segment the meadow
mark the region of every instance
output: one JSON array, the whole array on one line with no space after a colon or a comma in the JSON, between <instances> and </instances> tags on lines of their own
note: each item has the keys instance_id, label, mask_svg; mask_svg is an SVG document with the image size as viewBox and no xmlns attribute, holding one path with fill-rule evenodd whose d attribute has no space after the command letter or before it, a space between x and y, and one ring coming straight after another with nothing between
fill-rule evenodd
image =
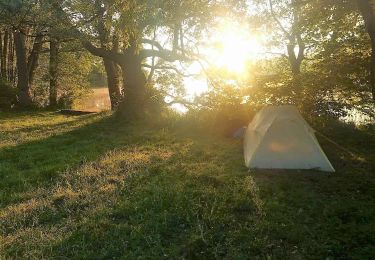
<instances>
[{"instance_id":1,"label":"meadow","mask_svg":"<svg viewBox=\"0 0 375 260\"><path fill-rule=\"evenodd\" d=\"M51 112L0 113L0 258L69 259L73 258L176 259L311 259L369 259L375 257L375 134L374 127L356 127L335 122L311 122L314 127L353 153L352 155L318 136L324 150L336 169L334 174L311 171L250 171L244 166L241 141L223 137L215 133L194 127L193 123L174 118L163 123L141 122L126 124L110 113L76 116L66 116Z\"/></svg>"}]
</instances>

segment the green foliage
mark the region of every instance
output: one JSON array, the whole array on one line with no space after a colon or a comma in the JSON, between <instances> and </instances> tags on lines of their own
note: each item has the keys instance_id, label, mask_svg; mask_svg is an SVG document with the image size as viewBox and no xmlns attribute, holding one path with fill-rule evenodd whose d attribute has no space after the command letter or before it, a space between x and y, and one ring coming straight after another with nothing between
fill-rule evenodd
<instances>
[{"instance_id":1,"label":"green foliage","mask_svg":"<svg viewBox=\"0 0 375 260\"><path fill-rule=\"evenodd\" d=\"M59 96L60 94L59 102L61 107L72 107L74 104L74 102L79 102L79 99L88 93L89 93L89 76L91 71L93 67L92 63L94 58L89 53L85 52L74 53L68 52L62 52L60 59L60 76Z\"/></svg>"},{"instance_id":2,"label":"green foliage","mask_svg":"<svg viewBox=\"0 0 375 260\"><path fill-rule=\"evenodd\" d=\"M201 105L196 108L192 109L188 112L188 117L194 118L199 126L213 132L219 133L226 136L231 136L235 130L248 124L254 113L257 107L250 105L248 100L249 96L246 96L247 89L243 88L221 82L215 82L210 91L197 98L196 102L197 102Z\"/></svg>"},{"instance_id":3,"label":"green foliage","mask_svg":"<svg viewBox=\"0 0 375 260\"><path fill-rule=\"evenodd\" d=\"M98 87L102 87L106 86L107 82L106 76L105 74L104 67L100 61L96 61L94 58L95 62L92 65L92 69L89 73L89 80L90 86Z\"/></svg>"},{"instance_id":4,"label":"green foliage","mask_svg":"<svg viewBox=\"0 0 375 260\"><path fill-rule=\"evenodd\" d=\"M374 129L365 127L359 129L340 123L321 120L314 125L317 129L351 150L355 158L321 138L320 143L338 172L332 175L311 171L292 172L248 171L243 165L241 144L206 132L198 131L191 122L182 120L173 126L161 125L157 127L147 122L135 124L123 124L105 115L70 117L47 113L0 114L1 131L0 142L0 224L0 257L5 258L200 258L246 259L250 257L286 259L297 258L345 258L368 259L374 256L375 191L374 174Z\"/></svg>"},{"instance_id":5,"label":"green foliage","mask_svg":"<svg viewBox=\"0 0 375 260\"><path fill-rule=\"evenodd\" d=\"M370 41L364 27L363 20L358 11L354 1L339 0L321 1L286 1L272 0L273 6L272 14L268 1L253 1L252 11L249 17L249 23L252 28L266 33L265 49L276 55L259 60L254 65L250 67L248 72L251 76L247 82L239 82L235 84L247 90L241 95L249 97L249 103L256 107L267 105L294 104L309 118L328 115L337 118L344 117L349 110L358 110L369 116L374 117L374 105L371 101L369 84L370 66ZM306 47L304 60L301 68L302 72L298 75L292 75L287 55L285 50L290 41L283 30L293 33L301 33L302 41ZM217 80L226 82L228 78L220 76Z\"/></svg>"},{"instance_id":6,"label":"green foliage","mask_svg":"<svg viewBox=\"0 0 375 260\"><path fill-rule=\"evenodd\" d=\"M58 90L58 106L62 108L71 108L78 102L90 93L90 88L91 86L90 81L93 70L97 69L98 63L98 58L91 56L87 51L75 52L70 50L77 47L76 42L70 42L62 45L59 56ZM41 54L40 59L39 66L37 70L35 82L32 89L35 103L40 107L45 107L48 105L49 97L49 54Z\"/></svg>"},{"instance_id":7,"label":"green foliage","mask_svg":"<svg viewBox=\"0 0 375 260\"><path fill-rule=\"evenodd\" d=\"M16 103L17 97L17 91L16 87L12 84L3 79L0 79L0 109L9 109Z\"/></svg>"}]
</instances>

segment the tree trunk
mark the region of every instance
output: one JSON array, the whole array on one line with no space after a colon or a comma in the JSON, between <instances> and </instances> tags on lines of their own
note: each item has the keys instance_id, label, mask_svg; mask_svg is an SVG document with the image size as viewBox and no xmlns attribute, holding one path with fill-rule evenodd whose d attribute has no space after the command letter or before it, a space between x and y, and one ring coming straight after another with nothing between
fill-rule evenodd
<instances>
[{"instance_id":1,"label":"tree trunk","mask_svg":"<svg viewBox=\"0 0 375 260\"><path fill-rule=\"evenodd\" d=\"M59 53L59 44L58 40L54 39L50 39L50 50L49 71L49 76L50 80L49 89L49 106L52 107L56 107L57 105L57 100L58 80L58 73Z\"/></svg>"},{"instance_id":2,"label":"tree trunk","mask_svg":"<svg viewBox=\"0 0 375 260\"><path fill-rule=\"evenodd\" d=\"M1 72L3 71L2 68L2 62L1 64L3 49L3 31L0 30L0 76L2 79L4 74Z\"/></svg>"},{"instance_id":3,"label":"tree trunk","mask_svg":"<svg viewBox=\"0 0 375 260\"><path fill-rule=\"evenodd\" d=\"M143 117L145 112L145 108L146 96L145 97L147 79L142 69L142 60L136 52L134 47L129 47L125 52L125 57L124 61L121 65L122 75L123 78L124 96L123 102L121 102L120 109L121 114L128 119L135 119Z\"/></svg>"},{"instance_id":4,"label":"tree trunk","mask_svg":"<svg viewBox=\"0 0 375 260\"><path fill-rule=\"evenodd\" d=\"M7 61L8 55L8 45L9 33L7 29L6 29L4 33L2 53L1 60L1 74L4 79L8 79Z\"/></svg>"},{"instance_id":5,"label":"tree trunk","mask_svg":"<svg viewBox=\"0 0 375 260\"><path fill-rule=\"evenodd\" d=\"M372 96L373 101L375 101L375 20L374 5L371 0L357 0L357 5L358 3L359 10L364 20L366 28L371 40L371 46L372 50L371 54L370 75L370 81Z\"/></svg>"},{"instance_id":6,"label":"tree trunk","mask_svg":"<svg viewBox=\"0 0 375 260\"><path fill-rule=\"evenodd\" d=\"M29 85L31 86L33 82L36 69L38 65L38 62L40 53L42 46L43 35L37 35L34 41L32 50L31 51L28 60L27 64L28 74Z\"/></svg>"},{"instance_id":7,"label":"tree trunk","mask_svg":"<svg viewBox=\"0 0 375 260\"><path fill-rule=\"evenodd\" d=\"M290 40L290 42L287 47L288 57L289 62L290 66L293 76L298 76L301 72L301 66L303 61L305 57L305 45L302 39L300 34L294 34ZM296 56L295 50L295 46L298 46L298 53ZM297 44L295 44L295 39L297 42Z\"/></svg>"},{"instance_id":8,"label":"tree trunk","mask_svg":"<svg viewBox=\"0 0 375 260\"><path fill-rule=\"evenodd\" d=\"M121 100L122 96L120 85L119 74L119 69L117 64L109 58L103 57L103 61L106 73L107 78L107 82L109 94L111 105L111 110L115 110L119 104ZM112 48L110 46L111 41L110 38L110 31L106 28L104 18L105 20L105 9L102 5L101 1L96 0L94 3L95 8L98 15L101 19L98 20L97 30L98 30L101 47L108 50L112 49L113 53L114 52L118 52L118 39L115 37L112 38Z\"/></svg>"},{"instance_id":9,"label":"tree trunk","mask_svg":"<svg viewBox=\"0 0 375 260\"><path fill-rule=\"evenodd\" d=\"M130 46L122 53L107 50L103 48L97 48L88 41L82 40L81 42L86 49L94 55L109 59L119 64L122 74L124 97L119 105L120 113L130 120L142 117L145 113L146 91L146 85L147 81L144 73L142 69L142 56L138 53L136 44L130 41Z\"/></svg>"},{"instance_id":10,"label":"tree trunk","mask_svg":"<svg viewBox=\"0 0 375 260\"><path fill-rule=\"evenodd\" d=\"M287 47L288 55L288 59L291 71L294 77L295 76L301 73L300 66L301 65L298 61L294 51L295 45L293 44L289 44Z\"/></svg>"},{"instance_id":11,"label":"tree trunk","mask_svg":"<svg viewBox=\"0 0 375 260\"><path fill-rule=\"evenodd\" d=\"M9 81L15 84L16 82L15 70L17 70L17 68L14 64L15 51L14 44L14 33L9 33L9 37L8 44L9 42L8 53L8 66L7 64L8 70L8 81Z\"/></svg>"},{"instance_id":12,"label":"tree trunk","mask_svg":"<svg viewBox=\"0 0 375 260\"><path fill-rule=\"evenodd\" d=\"M17 64L18 84L17 82L18 92L18 99L20 106L25 107L30 106L32 103L31 92L29 82L29 75L27 65L27 61L25 43L25 36L20 32L18 31L14 33L14 40L16 52Z\"/></svg>"},{"instance_id":13,"label":"tree trunk","mask_svg":"<svg viewBox=\"0 0 375 260\"><path fill-rule=\"evenodd\" d=\"M120 87L119 72L118 65L112 61L107 58L103 58L103 60L107 77L107 81L109 93L111 104L111 110L115 110L119 104L121 100L122 95Z\"/></svg>"}]
</instances>

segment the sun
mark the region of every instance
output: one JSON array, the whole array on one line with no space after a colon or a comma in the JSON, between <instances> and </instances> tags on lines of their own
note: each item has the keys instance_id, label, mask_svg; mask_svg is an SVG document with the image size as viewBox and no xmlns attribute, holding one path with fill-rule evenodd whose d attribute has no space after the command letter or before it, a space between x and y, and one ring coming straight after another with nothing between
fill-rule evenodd
<instances>
[{"instance_id":1,"label":"sun","mask_svg":"<svg viewBox=\"0 0 375 260\"><path fill-rule=\"evenodd\" d=\"M207 80L207 76L206 71L210 71L223 70L230 73L230 77L234 76L235 79L246 80L249 75L249 63L261 59L263 49L262 44L263 40L262 35L257 35L244 25L237 22L233 22L225 20L220 23L220 25L212 29L212 33L206 36L200 47L200 53L204 58L204 62L194 62L187 68L187 72L191 74L196 74L200 76L194 77L184 78L184 84L186 92L186 97L191 99L209 90L209 84ZM214 74L213 74L213 76L219 76ZM181 111L178 107L177 110Z\"/></svg>"},{"instance_id":2,"label":"sun","mask_svg":"<svg viewBox=\"0 0 375 260\"><path fill-rule=\"evenodd\" d=\"M229 72L237 74L244 74L246 71L248 62L255 59L261 51L261 45L259 42L259 37L253 34L244 26L240 24L232 22L224 22L213 35L211 41L213 48L209 51L209 55L212 62L216 67L225 69Z\"/></svg>"}]
</instances>

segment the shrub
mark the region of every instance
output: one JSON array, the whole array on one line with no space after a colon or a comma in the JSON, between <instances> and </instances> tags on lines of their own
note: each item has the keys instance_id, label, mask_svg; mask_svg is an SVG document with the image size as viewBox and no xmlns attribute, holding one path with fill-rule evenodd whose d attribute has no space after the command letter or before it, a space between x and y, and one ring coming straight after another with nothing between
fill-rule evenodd
<instances>
[{"instance_id":1,"label":"shrub","mask_svg":"<svg viewBox=\"0 0 375 260\"><path fill-rule=\"evenodd\" d=\"M17 99L17 90L15 86L9 82L3 79L0 79L0 109L9 109L16 103Z\"/></svg>"}]
</instances>

